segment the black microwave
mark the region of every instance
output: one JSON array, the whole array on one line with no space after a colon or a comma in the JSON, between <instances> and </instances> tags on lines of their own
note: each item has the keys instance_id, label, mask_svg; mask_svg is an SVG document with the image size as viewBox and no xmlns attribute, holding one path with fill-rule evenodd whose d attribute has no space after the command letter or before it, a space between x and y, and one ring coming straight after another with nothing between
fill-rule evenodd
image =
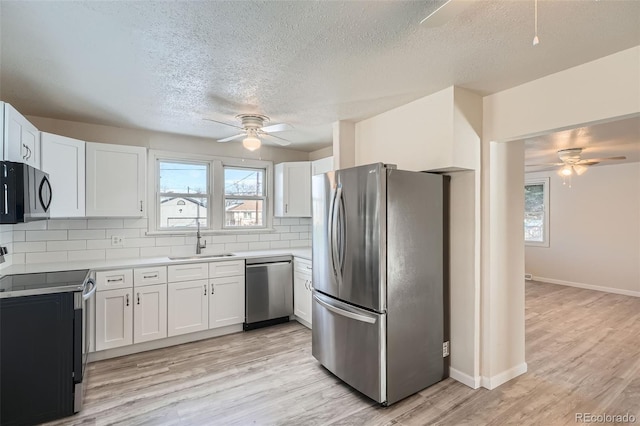
<instances>
[{"instance_id":1,"label":"black microwave","mask_svg":"<svg viewBox=\"0 0 640 426\"><path fill-rule=\"evenodd\" d=\"M51 204L52 192L48 174L24 163L0 161L0 224L12 224L49 219L49 208Z\"/></svg>"}]
</instances>

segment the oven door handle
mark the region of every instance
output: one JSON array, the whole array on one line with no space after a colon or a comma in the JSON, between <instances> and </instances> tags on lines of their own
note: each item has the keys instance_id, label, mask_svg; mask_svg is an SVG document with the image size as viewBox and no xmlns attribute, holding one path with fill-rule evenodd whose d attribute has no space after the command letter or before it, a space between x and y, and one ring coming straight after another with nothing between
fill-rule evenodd
<instances>
[{"instance_id":1,"label":"oven door handle","mask_svg":"<svg viewBox=\"0 0 640 426\"><path fill-rule=\"evenodd\" d=\"M86 283L83 287L83 291L82 296L83 300L88 300L95 292L97 287L95 281L91 278L89 278ZM89 287L87 290L87 285L89 285Z\"/></svg>"}]
</instances>

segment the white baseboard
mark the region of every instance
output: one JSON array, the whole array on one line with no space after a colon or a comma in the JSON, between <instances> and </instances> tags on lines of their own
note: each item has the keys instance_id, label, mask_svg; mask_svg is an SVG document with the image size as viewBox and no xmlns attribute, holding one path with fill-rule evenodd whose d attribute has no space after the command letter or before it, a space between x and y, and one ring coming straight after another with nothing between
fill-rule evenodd
<instances>
[{"instance_id":1,"label":"white baseboard","mask_svg":"<svg viewBox=\"0 0 640 426\"><path fill-rule=\"evenodd\" d=\"M543 277L534 276L532 280L543 282L574 287L604 292L624 295L636 297L640 297L640 291L627 290L610 287L598 286L556 279Z\"/></svg>"},{"instance_id":2,"label":"white baseboard","mask_svg":"<svg viewBox=\"0 0 640 426\"><path fill-rule=\"evenodd\" d=\"M489 377L482 377L481 382L482 387L492 390L514 378L527 372L527 365L525 361L523 363L505 371L496 375Z\"/></svg>"},{"instance_id":3,"label":"white baseboard","mask_svg":"<svg viewBox=\"0 0 640 426\"><path fill-rule=\"evenodd\" d=\"M473 377L458 370L450 366L449 376L453 379L473 389L478 389L480 386L481 380L480 376Z\"/></svg>"}]
</instances>

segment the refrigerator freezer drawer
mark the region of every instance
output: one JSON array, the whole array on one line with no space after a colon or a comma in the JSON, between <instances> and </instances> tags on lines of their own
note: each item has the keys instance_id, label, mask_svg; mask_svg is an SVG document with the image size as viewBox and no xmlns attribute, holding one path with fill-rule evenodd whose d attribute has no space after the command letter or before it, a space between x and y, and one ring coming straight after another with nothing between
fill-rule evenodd
<instances>
[{"instance_id":1,"label":"refrigerator freezer drawer","mask_svg":"<svg viewBox=\"0 0 640 426\"><path fill-rule=\"evenodd\" d=\"M378 314L358 308L314 291L312 311L312 354L321 364L338 377L367 396L381 403L386 402L386 339L385 335L386 319L386 314Z\"/></svg>"}]
</instances>

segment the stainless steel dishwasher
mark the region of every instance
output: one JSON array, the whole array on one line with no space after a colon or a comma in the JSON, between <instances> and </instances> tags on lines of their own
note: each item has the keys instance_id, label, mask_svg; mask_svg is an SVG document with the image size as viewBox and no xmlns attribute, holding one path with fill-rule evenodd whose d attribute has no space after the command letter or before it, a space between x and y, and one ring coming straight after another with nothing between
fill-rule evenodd
<instances>
[{"instance_id":1,"label":"stainless steel dishwasher","mask_svg":"<svg viewBox=\"0 0 640 426\"><path fill-rule=\"evenodd\" d=\"M246 278L245 299L246 317L244 325L245 330L266 326L289 321L289 316L293 314L293 289L292 256L278 256L266 258L246 259Z\"/></svg>"}]
</instances>

